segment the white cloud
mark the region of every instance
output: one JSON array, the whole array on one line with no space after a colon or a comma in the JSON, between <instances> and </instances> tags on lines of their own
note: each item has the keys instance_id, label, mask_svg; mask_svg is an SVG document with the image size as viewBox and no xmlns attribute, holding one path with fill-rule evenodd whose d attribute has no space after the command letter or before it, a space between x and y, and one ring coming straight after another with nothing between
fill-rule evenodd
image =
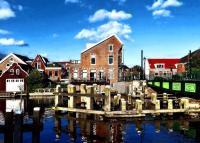
<instances>
[{"instance_id":1,"label":"white cloud","mask_svg":"<svg viewBox=\"0 0 200 143\"><path fill-rule=\"evenodd\" d=\"M15 17L15 13L14 12L11 8L9 3L8 2L4 0L0 0L0 20L4 20L10 18Z\"/></svg>"},{"instance_id":2,"label":"white cloud","mask_svg":"<svg viewBox=\"0 0 200 143\"><path fill-rule=\"evenodd\" d=\"M164 16L162 17L167 17L171 16L171 11L163 9L159 9L161 10L157 10L153 11L152 15L153 13L153 16L157 17Z\"/></svg>"},{"instance_id":3,"label":"white cloud","mask_svg":"<svg viewBox=\"0 0 200 143\"><path fill-rule=\"evenodd\" d=\"M83 29L74 37L77 39L87 39L91 41L98 41L113 34L115 34L126 39L130 38L129 34L132 33L132 30L130 26L129 25L120 23L116 21L111 21L105 24L101 25L95 29Z\"/></svg>"},{"instance_id":4,"label":"white cloud","mask_svg":"<svg viewBox=\"0 0 200 143\"><path fill-rule=\"evenodd\" d=\"M0 38L0 45L5 46L26 46L27 44L22 40L17 40L13 38Z\"/></svg>"},{"instance_id":5,"label":"white cloud","mask_svg":"<svg viewBox=\"0 0 200 143\"><path fill-rule=\"evenodd\" d=\"M79 0L65 0L65 4L70 3L79 3Z\"/></svg>"},{"instance_id":6,"label":"white cloud","mask_svg":"<svg viewBox=\"0 0 200 143\"><path fill-rule=\"evenodd\" d=\"M10 34L10 32L6 30L2 29L0 29L0 34L5 35Z\"/></svg>"},{"instance_id":7,"label":"white cloud","mask_svg":"<svg viewBox=\"0 0 200 143\"><path fill-rule=\"evenodd\" d=\"M158 17L170 17L171 15L171 11L166 8L173 7L179 7L183 5L183 3L178 0L157 0L151 5L153 6L147 6L147 9L151 11L152 11L152 15Z\"/></svg>"},{"instance_id":8,"label":"white cloud","mask_svg":"<svg viewBox=\"0 0 200 143\"><path fill-rule=\"evenodd\" d=\"M94 13L95 14L89 17L89 21L92 22L100 21L105 19L114 20L120 20L129 19L133 16L132 15L123 11L115 11L117 10L108 11L104 9L99 9L101 10L98 10Z\"/></svg>"},{"instance_id":9,"label":"white cloud","mask_svg":"<svg viewBox=\"0 0 200 143\"><path fill-rule=\"evenodd\" d=\"M179 7L183 5L183 3L177 0L168 0L166 1L165 1L161 7L163 8L172 7Z\"/></svg>"}]
</instances>

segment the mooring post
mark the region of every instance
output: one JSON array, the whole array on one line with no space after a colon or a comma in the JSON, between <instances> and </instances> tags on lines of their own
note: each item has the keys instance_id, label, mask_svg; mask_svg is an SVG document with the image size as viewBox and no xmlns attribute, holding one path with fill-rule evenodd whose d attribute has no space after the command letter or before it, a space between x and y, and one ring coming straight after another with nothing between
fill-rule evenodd
<instances>
[{"instance_id":1,"label":"mooring post","mask_svg":"<svg viewBox=\"0 0 200 143\"><path fill-rule=\"evenodd\" d=\"M86 107L86 109L90 109L89 110L93 109L93 102L92 97L85 97ZM92 86L88 86L86 87L87 91L87 94L92 94L90 95L94 94L94 87Z\"/></svg>"},{"instance_id":2,"label":"mooring post","mask_svg":"<svg viewBox=\"0 0 200 143\"><path fill-rule=\"evenodd\" d=\"M105 104L104 102L105 106L104 104L104 110L107 111L111 111L111 87L110 86L106 86L104 90L105 92Z\"/></svg>"},{"instance_id":3,"label":"mooring post","mask_svg":"<svg viewBox=\"0 0 200 143\"><path fill-rule=\"evenodd\" d=\"M61 91L61 89L60 85L57 85L56 87L55 100L55 107L59 106L60 102L59 92L60 94Z\"/></svg>"},{"instance_id":4,"label":"mooring post","mask_svg":"<svg viewBox=\"0 0 200 143\"><path fill-rule=\"evenodd\" d=\"M125 99L122 98L121 101L121 111L126 111L126 103Z\"/></svg>"},{"instance_id":5,"label":"mooring post","mask_svg":"<svg viewBox=\"0 0 200 143\"><path fill-rule=\"evenodd\" d=\"M13 143L13 112L10 108L9 111L7 108L5 115L5 126L4 141L6 143Z\"/></svg>"},{"instance_id":6,"label":"mooring post","mask_svg":"<svg viewBox=\"0 0 200 143\"><path fill-rule=\"evenodd\" d=\"M22 143L23 141L22 124L23 126L23 116L22 111L17 111L15 115L14 130L14 143Z\"/></svg>"},{"instance_id":7,"label":"mooring post","mask_svg":"<svg viewBox=\"0 0 200 143\"><path fill-rule=\"evenodd\" d=\"M75 100L73 96L69 96L68 101L68 108L74 108L75 104ZM76 89L75 85L68 85L68 93L71 94L76 93Z\"/></svg>"},{"instance_id":8,"label":"mooring post","mask_svg":"<svg viewBox=\"0 0 200 143\"><path fill-rule=\"evenodd\" d=\"M40 123L41 119L40 107L34 107L33 112L33 123L32 138L32 143L39 143L40 141L40 135L41 121Z\"/></svg>"}]
</instances>

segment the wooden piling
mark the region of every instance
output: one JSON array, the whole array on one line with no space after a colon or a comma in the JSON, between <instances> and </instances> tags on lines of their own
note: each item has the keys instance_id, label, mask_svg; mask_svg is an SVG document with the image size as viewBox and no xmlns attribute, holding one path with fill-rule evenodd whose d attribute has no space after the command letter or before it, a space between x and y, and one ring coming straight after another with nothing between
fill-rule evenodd
<instances>
[{"instance_id":1,"label":"wooden piling","mask_svg":"<svg viewBox=\"0 0 200 143\"><path fill-rule=\"evenodd\" d=\"M32 143L40 143L40 135L41 121L40 123L41 119L40 107L35 107L33 111L33 123L32 138Z\"/></svg>"},{"instance_id":2,"label":"wooden piling","mask_svg":"<svg viewBox=\"0 0 200 143\"><path fill-rule=\"evenodd\" d=\"M23 115L21 111L17 111L19 112L16 112L15 117L15 121L14 125L15 123L14 130L14 143L22 143L23 139L22 127L23 123Z\"/></svg>"},{"instance_id":3,"label":"wooden piling","mask_svg":"<svg viewBox=\"0 0 200 143\"><path fill-rule=\"evenodd\" d=\"M13 111L11 110L6 110L5 117L5 126L4 141L6 143L13 143Z\"/></svg>"}]
</instances>

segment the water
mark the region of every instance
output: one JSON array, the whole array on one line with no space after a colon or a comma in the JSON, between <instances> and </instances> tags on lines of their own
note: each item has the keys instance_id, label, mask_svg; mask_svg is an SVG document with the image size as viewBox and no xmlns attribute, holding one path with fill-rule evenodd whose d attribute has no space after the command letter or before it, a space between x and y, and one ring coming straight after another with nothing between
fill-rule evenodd
<instances>
[{"instance_id":1,"label":"water","mask_svg":"<svg viewBox=\"0 0 200 143\"><path fill-rule=\"evenodd\" d=\"M109 142L118 143L200 143L200 120L195 120L180 118L174 118L177 120L170 120L166 118L163 118L159 120L149 121L139 120L119 120L113 119L108 120L98 117L99 116L86 119L84 115L80 115L79 118L76 118L72 115L62 114L64 115L54 115L54 112L50 110L45 110L43 117L43 129L40 133L40 143L69 143L73 142L78 143L111 143ZM32 111L32 107L38 106L42 104L42 107L50 107L54 103L50 100L42 101L38 100L28 102L28 111ZM23 132L23 143L32 143L32 132ZM4 134L0 132L0 143L4 143ZM2 114L0 114L0 118L2 118ZM0 120L1 121L3 124L3 120ZM27 118L27 122L29 121Z\"/></svg>"},{"instance_id":2,"label":"water","mask_svg":"<svg viewBox=\"0 0 200 143\"><path fill-rule=\"evenodd\" d=\"M73 119L69 119L65 116L56 117L54 116L49 116L44 119L44 128L41 134L41 143L63 143L74 142L79 143L83 142L94 143L92 142L101 143L105 143L109 142L120 143L124 142L125 143L196 143L200 142L200 138L198 136L200 135L199 122L178 121L173 120L163 121L122 121L118 120L98 121L97 122L86 119L77 120ZM24 143L30 142L31 138L31 134L25 132L24 137Z\"/></svg>"}]
</instances>

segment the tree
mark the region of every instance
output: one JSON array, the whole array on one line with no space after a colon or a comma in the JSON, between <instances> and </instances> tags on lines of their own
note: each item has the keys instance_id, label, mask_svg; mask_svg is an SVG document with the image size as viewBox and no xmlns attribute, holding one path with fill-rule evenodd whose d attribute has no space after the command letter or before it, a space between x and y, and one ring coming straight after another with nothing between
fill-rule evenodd
<instances>
[{"instance_id":1,"label":"tree","mask_svg":"<svg viewBox=\"0 0 200 143\"><path fill-rule=\"evenodd\" d=\"M140 67L142 66L136 65L134 66L130 69L131 73L131 74L134 78L135 79L140 79L142 77L143 69Z\"/></svg>"},{"instance_id":2,"label":"tree","mask_svg":"<svg viewBox=\"0 0 200 143\"><path fill-rule=\"evenodd\" d=\"M41 73L37 70L32 70L28 77L27 76L26 82L27 80L28 90L30 92L34 90L34 89L47 87L49 82L49 80L46 74Z\"/></svg>"}]
</instances>

